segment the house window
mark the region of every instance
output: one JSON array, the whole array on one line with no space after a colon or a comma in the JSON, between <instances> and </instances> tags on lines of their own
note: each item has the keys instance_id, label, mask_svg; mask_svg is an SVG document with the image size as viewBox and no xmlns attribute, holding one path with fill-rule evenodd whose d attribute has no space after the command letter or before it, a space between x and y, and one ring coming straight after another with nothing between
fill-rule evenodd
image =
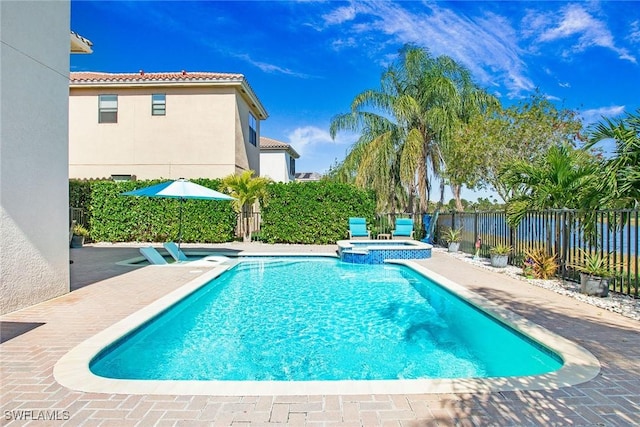
<instances>
[{"instance_id":1,"label":"house window","mask_svg":"<svg viewBox=\"0 0 640 427\"><path fill-rule=\"evenodd\" d=\"M117 123L117 116L118 104L117 95L99 95L99 123Z\"/></svg>"},{"instance_id":2,"label":"house window","mask_svg":"<svg viewBox=\"0 0 640 427\"><path fill-rule=\"evenodd\" d=\"M289 160L289 175L294 176L295 176L295 159L294 157L290 157Z\"/></svg>"},{"instance_id":3,"label":"house window","mask_svg":"<svg viewBox=\"0 0 640 427\"><path fill-rule=\"evenodd\" d=\"M152 94L152 115L157 116L162 116L166 115L166 94Z\"/></svg>"},{"instance_id":4,"label":"house window","mask_svg":"<svg viewBox=\"0 0 640 427\"><path fill-rule=\"evenodd\" d=\"M256 119L250 112L249 115L249 141L252 145L257 146L257 132Z\"/></svg>"},{"instance_id":5,"label":"house window","mask_svg":"<svg viewBox=\"0 0 640 427\"><path fill-rule=\"evenodd\" d=\"M111 179L116 182L136 181L136 175L128 174L111 174Z\"/></svg>"}]
</instances>

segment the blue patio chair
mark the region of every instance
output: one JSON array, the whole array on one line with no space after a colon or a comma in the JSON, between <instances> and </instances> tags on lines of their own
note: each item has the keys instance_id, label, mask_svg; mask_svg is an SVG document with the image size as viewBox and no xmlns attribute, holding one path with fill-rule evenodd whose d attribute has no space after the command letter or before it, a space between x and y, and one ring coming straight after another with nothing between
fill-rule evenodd
<instances>
[{"instance_id":1,"label":"blue patio chair","mask_svg":"<svg viewBox=\"0 0 640 427\"><path fill-rule=\"evenodd\" d=\"M409 218L397 218L395 228L392 232L392 238L394 239L398 238L399 239L413 239L414 234L413 225L413 219Z\"/></svg>"},{"instance_id":2,"label":"blue patio chair","mask_svg":"<svg viewBox=\"0 0 640 427\"><path fill-rule=\"evenodd\" d=\"M144 247L139 249L140 252L149 263L153 265L164 265L168 264L162 255L153 247L149 246L150 247Z\"/></svg>"},{"instance_id":3,"label":"blue patio chair","mask_svg":"<svg viewBox=\"0 0 640 427\"><path fill-rule=\"evenodd\" d=\"M369 230L367 228L366 219L364 218L351 217L349 220L349 240L362 239L371 239L371 235Z\"/></svg>"}]
</instances>

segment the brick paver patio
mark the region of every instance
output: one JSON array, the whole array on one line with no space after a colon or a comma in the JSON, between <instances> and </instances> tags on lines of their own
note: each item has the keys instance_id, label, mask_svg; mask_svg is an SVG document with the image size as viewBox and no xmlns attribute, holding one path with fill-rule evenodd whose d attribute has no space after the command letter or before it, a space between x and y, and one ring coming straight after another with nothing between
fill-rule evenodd
<instances>
[{"instance_id":1,"label":"brick paver patio","mask_svg":"<svg viewBox=\"0 0 640 427\"><path fill-rule=\"evenodd\" d=\"M140 268L116 265L116 261L136 256L137 248L98 246L71 250L72 293L1 317L2 341L0 349L2 425L15 426L29 425L102 426L410 426L627 426L640 425L640 323L504 275L480 268L440 253L420 264L535 322L556 333L574 341L593 353L600 361L603 369L596 378L580 385L553 390L463 394L279 396L247 396L233 397L100 394L69 390L56 382L52 372L58 359L79 343L201 274L201 269L183 268ZM235 244L216 247L238 250L335 253L336 246L297 246L291 245Z\"/></svg>"}]
</instances>

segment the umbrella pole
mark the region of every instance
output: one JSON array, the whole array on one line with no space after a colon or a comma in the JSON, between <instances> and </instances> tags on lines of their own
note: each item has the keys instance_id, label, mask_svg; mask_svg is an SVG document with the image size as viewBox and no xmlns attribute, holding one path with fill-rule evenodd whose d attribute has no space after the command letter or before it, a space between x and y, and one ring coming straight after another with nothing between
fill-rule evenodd
<instances>
[{"instance_id":1,"label":"umbrella pole","mask_svg":"<svg viewBox=\"0 0 640 427\"><path fill-rule=\"evenodd\" d=\"M179 207L179 226L178 243L178 247L180 250L182 235L182 225L183 205L183 198L180 198Z\"/></svg>"}]
</instances>

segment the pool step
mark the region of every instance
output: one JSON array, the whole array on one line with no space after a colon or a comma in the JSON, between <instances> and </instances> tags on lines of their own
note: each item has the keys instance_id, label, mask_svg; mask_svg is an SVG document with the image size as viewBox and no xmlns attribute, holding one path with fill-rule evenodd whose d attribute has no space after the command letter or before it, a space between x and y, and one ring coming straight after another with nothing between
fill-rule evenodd
<instances>
[{"instance_id":1,"label":"pool step","mask_svg":"<svg viewBox=\"0 0 640 427\"><path fill-rule=\"evenodd\" d=\"M345 253L349 253L361 255L367 255L369 254L369 250L367 249L358 249L352 248L354 249L344 249L343 252Z\"/></svg>"}]
</instances>

